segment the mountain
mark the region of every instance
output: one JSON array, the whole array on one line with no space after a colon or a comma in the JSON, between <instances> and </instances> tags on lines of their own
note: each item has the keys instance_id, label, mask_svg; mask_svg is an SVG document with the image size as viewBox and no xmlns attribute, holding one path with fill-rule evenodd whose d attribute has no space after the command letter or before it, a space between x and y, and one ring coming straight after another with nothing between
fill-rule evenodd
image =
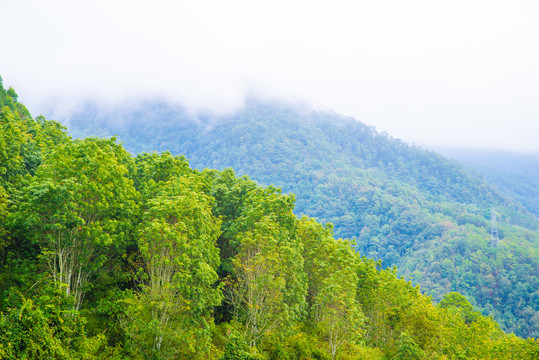
<instances>
[{"instance_id":1,"label":"mountain","mask_svg":"<svg viewBox=\"0 0 539 360\"><path fill-rule=\"evenodd\" d=\"M5 359L275 359L342 359L357 360L412 359L538 359L539 341L504 333L492 318L480 315L464 295L454 292L447 293L437 306L412 283L398 277L396 268L383 269L380 262L360 255L348 240L335 240L331 224L322 225L313 218L294 216L295 197L272 186L262 186L246 177L237 177L233 170L193 169L184 156L173 156L169 152L132 155L114 138L91 137L73 140L59 123L41 117L32 118L12 89L6 90L0 84L0 184L0 358ZM492 251L503 261L503 239Z\"/></svg>"},{"instance_id":2,"label":"mountain","mask_svg":"<svg viewBox=\"0 0 539 360\"><path fill-rule=\"evenodd\" d=\"M192 167L224 169L231 166L240 175L246 174L259 183L265 185L273 184L297 196L295 214L313 216L323 223L333 222L336 236L355 239L358 252L374 259L381 259L384 266L397 266L400 274L421 285L422 290L439 302L445 294L454 291L462 293L486 315L493 316L505 330L524 337L539 336L539 230L539 220L522 205L506 196L485 180L469 172L462 166L437 154L407 144L358 121L332 112L316 111L300 105L248 101L243 110L226 116L196 116L166 103L149 101L138 105L106 111L90 105L69 119L62 120L70 125L70 131L76 137L93 135L104 136L117 135L131 153L166 151L187 156ZM490 240L493 226L498 229L498 237Z\"/></svg>"},{"instance_id":3,"label":"mountain","mask_svg":"<svg viewBox=\"0 0 539 360\"><path fill-rule=\"evenodd\" d=\"M539 155L535 154L517 153L505 151L466 149L456 149L446 148L437 150L448 158L456 160L468 169L477 173L486 179L494 185L504 194L523 204L528 210L539 217Z\"/></svg>"}]
</instances>

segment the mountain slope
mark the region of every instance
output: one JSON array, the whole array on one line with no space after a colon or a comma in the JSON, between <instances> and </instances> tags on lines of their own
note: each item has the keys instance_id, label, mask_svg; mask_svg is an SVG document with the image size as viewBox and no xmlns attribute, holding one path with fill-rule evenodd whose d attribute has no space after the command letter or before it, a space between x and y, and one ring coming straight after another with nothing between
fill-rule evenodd
<instances>
[{"instance_id":1,"label":"mountain slope","mask_svg":"<svg viewBox=\"0 0 539 360\"><path fill-rule=\"evenodd\" d=\"M359 252L382 261L385 266L398 265L401 274L421 283L423 289L437 300L450 291L458 291L470 297L472 304L480 307L484 313L495 317L505 329L526 337L539 335L539 284L536 275L539 271L539 221L521 205L501 195L494 187L467 172L463 167L437 154L407 145L355 120L332 113L312 111L298 106L251 102L239 113L225 117L193 116L180 108L174 108L164 103L147 102L136 108L117 109L113 112L103 112L90 106L69 120L71 131L76 136L117 134L131 152L171 150L174 154L184 154L195 168L234 168L239 175L246 174L263 185L274 184L297 195L296 213L314 216L322 222L333 222L336 236L355 238ZM500 238L498 247L490 247L491 212L494 207Z\"/></svg>"},{"instance_id":2,"label":"mountain slope","mask_svg":"<svg viewBox=\"0 0 539 360\"><path fill-rule=\"evenodd\" d=\"M246 177L237 177L232 170L192 170L185 158L168 153L131 155L114 139L87 138L72 140L60 124L41 117L33 119L16 98L14 91L5 91L0 82L0 100L6 100L0 111L0 353L2 359L40 358L101 359L183 358L196 359L327 359L372 360L412 358L447 359L536 359L539 352L539 341L503 333L496 322L479 314L465 297L455 292L447 294L437 306L408 281L398 277L396 269L380 269L380 263L355 252L350 241L334 240L332 225L325 226L308 217L297 218L293 213L295 199L272 186L262 187Z\"/></svg>"},{"instance_id":3,"label":"mountain slope","mask_svg":"<svg viewBox=\"0 0 539 360\"><path fill-rule=\"evenodd\" d=\"M467 168L478 173L496 186L501 192L523 204L528 210L539 217L539 155L515 153L505 151L483 150L449 149L440 149L440 152L449 158L456 160Z\"/></svg>"}]
</instances>

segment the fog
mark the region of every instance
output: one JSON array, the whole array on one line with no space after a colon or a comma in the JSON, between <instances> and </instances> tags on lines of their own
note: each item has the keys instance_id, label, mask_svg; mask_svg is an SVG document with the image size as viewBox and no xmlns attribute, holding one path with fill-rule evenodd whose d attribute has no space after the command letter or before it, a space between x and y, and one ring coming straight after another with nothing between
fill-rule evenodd
<instances>
[{"instance_id":1,"label":"fog","mask_svg":"<svg viewBox=\"0 0 539 360\"><path fill-rule=\"evenodd\" d=\"M406 1L390 0L368 1L208 1L45 1L5 0L0 3L0 25L2 29L0 72L6 86L13 86L34 115L43 114L60 120L83 103L94 102L109 107L121 102L157 98L185 106L194 112L229 113L241 108L247 96L304 102L351 116L403 140L423 146L488 148L539 153L539 1Z\"/></svg>"}]
</instances>

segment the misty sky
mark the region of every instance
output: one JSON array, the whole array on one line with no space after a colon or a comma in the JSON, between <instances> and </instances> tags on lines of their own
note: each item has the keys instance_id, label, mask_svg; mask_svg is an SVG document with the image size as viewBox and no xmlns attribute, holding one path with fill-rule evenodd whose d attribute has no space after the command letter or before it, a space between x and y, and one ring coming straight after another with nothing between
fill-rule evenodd
<instances>
[{"instance_id":1,"label":"misty sky","mask_svg":"<svg viewBox=\"0 0 539 360\"><path fill-rule=\"evenodd\" d=\"M239 108L247 94L265 98L307 102L314 106L349 115L405 141L425 146L456 146L497 148L539 153L539 1L413 0L258 1L254 0L140 1L68 1L50 0L46 1L0 0L0 22L1 32L0 73L6 86L13 86L33 114L57 118L84 101L97 101L109 106L122 100L161 97L185 105L194 111L229 112Z\"/></svg>"}]
</instances>

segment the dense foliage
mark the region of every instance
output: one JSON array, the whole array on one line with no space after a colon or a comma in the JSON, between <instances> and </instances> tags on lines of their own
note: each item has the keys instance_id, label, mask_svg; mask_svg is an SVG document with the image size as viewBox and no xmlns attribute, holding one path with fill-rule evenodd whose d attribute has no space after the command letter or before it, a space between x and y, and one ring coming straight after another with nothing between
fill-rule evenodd
<instances>
[{"instance_id":1,"label":"dense foliage","mask_svg":"<svg viewBox=\"0 0 539 360\"><path fill-rule=\"evenodd\" d=\"M539 217L539 188L537 185L539 182L539 156L535 154L514 153L505 151L466 149L445 149L440 149L441 153L451 159L455 159L469 169L478 173L487 179L497 187L500 191L523 204L528 210Z\"/></svg>"},{"instance_id":2,"label":"dense foliage","mask_svg":"<svg viewBox=\"0 0 539 360\"><path fill-rule=\"evenodd\" d=\"M246 177L237 177L231 169L199 171L191 168L185 159L168 153L129 155L115 139L88 138L72 141L58 123L41 118L21 117L15 97L0 113L1 149L1 199L0 206L2 241L0 249L0 359L356 359L535 359L539 354L539 342L505 334L491 318L481 316L461 294L451 293L437 306L409 282L397 277L395 269L381 269L380 263L359 255L348 240L334 240L332 224L323 225L311 218L294 216L295 197L272 187L262 187Z\"/></svg>"},{"instance_id":3,"label":"dense foliage","mask_svg":"<svg viewBox=\"0 0 539 360\"><path fill-rule=\"evenodd\" d=\"M379 133L360 122L331 113L314 111L297 106L249 102L242 112L224 117L194 117L183 110L161 103L147 103L129 111L101 112L91 107L72 119L75 135L118 134L131 152L168 150L188 157L192 166L199 169L232 167L240 174L247 174L262 184L278 184L283 190L298 195L295 210L296 215L308 214L323 223L332 222L337 236L356 239L356 249L370 258L381 259L384 266L397 266L401 275L411 280L439 302L446 293L456 291L465 295L486 315L493 316L506 330L524 337L539 337L539 220L521 205L503 196L485 181L470 174L455 162ZM500 240L496 248L490 248L491 214L494 208Z\"/></svg>"}]
</instances>

